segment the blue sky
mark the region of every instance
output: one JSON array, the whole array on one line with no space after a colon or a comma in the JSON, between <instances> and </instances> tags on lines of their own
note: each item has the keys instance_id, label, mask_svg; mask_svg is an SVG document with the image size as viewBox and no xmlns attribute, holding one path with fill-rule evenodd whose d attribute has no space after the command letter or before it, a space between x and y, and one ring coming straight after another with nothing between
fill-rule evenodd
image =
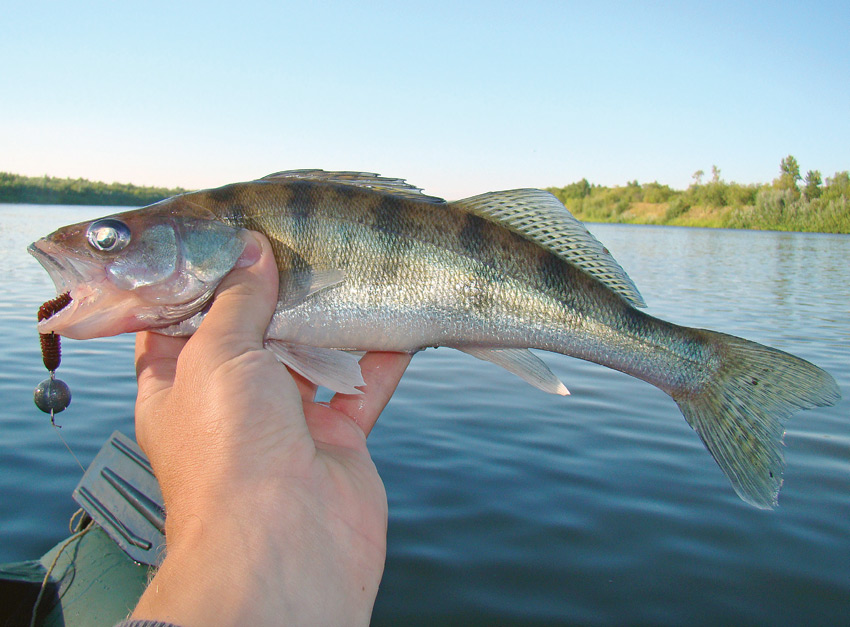
<instances>
[{"instance_id":1,"label":"blue sky","mask_svg":"<svg viewBox=\"0 0 850 627\"><path fill-rule=\"evenodd\" d=\"M277 170L312 167L372 171L404 178L434 194L453 199L495 189L563 185L582 178L608 185L656 180L682 189L696 170L719 166L724 180L766 182L777 176L780 158L793 153L803 169L819 169L826 178L850 165L850 2L571 3L567 2L254 2L26 2L5 1L0 20L0 171L197 188L256 178Z\"/></svg>"}]
</instances>

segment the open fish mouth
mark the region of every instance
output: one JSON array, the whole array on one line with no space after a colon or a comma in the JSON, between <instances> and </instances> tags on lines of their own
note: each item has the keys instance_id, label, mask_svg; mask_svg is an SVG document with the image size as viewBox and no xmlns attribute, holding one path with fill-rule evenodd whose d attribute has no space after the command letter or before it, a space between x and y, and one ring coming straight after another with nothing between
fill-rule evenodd
<instances>
[{"instance_id":1,"label":"open fish mouth","mask_svg":"<svg viewBox=\"0 0 850 627\"><path fill-rule=\"evenodd\" d=\"M38 333L56 332L61 334L64 327L89 297L96 296L99 291L96 287L105 277L103 267L93 260L89 261L69 255L47 239L41 239L29 245L27 251L34 256L45 269L55 285L57 295L67 294L71 297L69 303L38 323Z\"/></svg>"}]
</instances>

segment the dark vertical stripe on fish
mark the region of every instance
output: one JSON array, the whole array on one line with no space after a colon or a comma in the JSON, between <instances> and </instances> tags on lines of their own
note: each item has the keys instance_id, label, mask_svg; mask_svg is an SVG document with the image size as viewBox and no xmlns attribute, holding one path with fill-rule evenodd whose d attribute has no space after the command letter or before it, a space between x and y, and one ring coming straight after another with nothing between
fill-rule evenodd
<instances>
[{"instance_id":1,"label":"dark vertical stripe on fish","mask_svg":"<svg viewBox=\"0 0 850 627\"><path fill-rule=\"evenodd\" d=\"M209 190L205 192L212 200L223 205L229 205L234 202L234 198L236 195L236 184L230 184L232 185L227 185L214 189Z\"/></svg>"},{"instance_id":2,"label":"dark vertical stripe on fish","mask_svg":"<svg viewBox=\"0 0 850 627\"><path fill-rule=\"evenodd\" d=\"M540 285L544 287L545 291L549 293L558 293L565 297L571 298L571 296L568 290L564 290L564 279L563 274L565 270L565 264L553 254L546 251L540 250L536 270L538 280Z\"/></svg>"},{"instance_id":3,"label":"dark vertical stripe on fish","mask_svg":"<svg viewBox=\"0 0 850 627\"><path fill-rule=\"evenodd\" d=\"M404 205L397 199L388 195L382 195L370 203L371 225L378 235L377 240L383 248L381 259L380 270L383 280L394 282L401 276L408 267L409 261L406 257L411 245L410 237L405 237L403 229L403 213L405 209Z\"/></svg>"},{"instance_id":4,"label":"dark vertical stripe on fish","mask_svg":"<svg viewBox=\"0 0 850 627\"><path fill-rule=\"evenodd\" d=\"M286 187L287 194L286 215L292 220L291 229L292 244L303 254L312 260L316 251L307 250L317 245L318 231L321 225L319 215L323 193L310 181L296 181ZM295 242L300 242L305 248L296 245Z\"/></svg>"},{"instance_id":5,"label":"dark vertical stripe on fish","mask_svg":"<svg viewBox=\"0 0 850 627\"><path fill-rule=\"evenodd\" d=\"M372 213L373 227L378 230L388 233L399 233L399 204L398 200L388 195L383 195L377 203L372 208Z\"/></svg>"},{"instance_id":6,"label":"dark vertical stripe on fish","mask_svg":"<svg viewBox=\"0 0 850 627\"><path fill-rule=\"evenodd\" d=\"M187 200L191 202L198 202L203 206L212 209L227 223L236 226L244 226L249 213L249 208L243 200L240 190L242 186L238 184L232 184L215 189L195 193L187 196Z\"/></svg>"},{"instance_id":7,"label":"dark vertical stripe on fish","mask_svg":"<svg viewBox=\"0 0 850 627\"><path fill-rule=\"evenodd\" d=\"M490 239L487 235L491 224L484 219L474 214L466 214L463 228L460 233L460 242L463 249L471 256L493 268L495 262L493 252L490 246Z\"/></svg>"},{"instance_id":8,"label":"dark vertical stripe on fish","mask_svg":"<svg viewBox=\"0 0 850 627\"><path fill-rule=\"evenodd\" d=\"M290 194L289 200L290 216L300 222L300 227L303 227L306 222L314 217L317 209L319 198L314 185L308 182L303 182L299 181L291 183L288 187Z\"/></svg>"}]
</instances>

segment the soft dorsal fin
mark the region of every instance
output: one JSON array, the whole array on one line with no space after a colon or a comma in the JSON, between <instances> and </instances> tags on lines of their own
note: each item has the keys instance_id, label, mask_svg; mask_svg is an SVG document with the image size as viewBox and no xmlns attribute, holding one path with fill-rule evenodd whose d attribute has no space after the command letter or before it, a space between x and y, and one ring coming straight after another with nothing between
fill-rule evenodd
<instances>
[{"instance_id":1,"label":"soft dorsal fin","mask_svg":"<svg viewBox=\"0 0 850 627\"><path fill-rule=\"evenodd\" d=\"M288 180L305 180L365 188L374 190L413 200L428 202L435 204L446 204L444 199L423 194L421 189L409 184L403 179L383 177L375 173L353 172L346 171L332 172L316 169L304 169L278 172L263 177L258 181L271 181L284 182Z\"/></svg>"},{"instance_id":2,"label":"soft dorsal fin","mask_svg":"<svg viewBox=\"0 0 850 627\"><path fill-rule=\"evenodd\" d=\"M550 193L537 189L518 189L483 194L450 203L453 205L500 224L545 248L603 283L634 306L645 307L645 302L631 279L606 248Z\"/></svg>"}]
</instances>

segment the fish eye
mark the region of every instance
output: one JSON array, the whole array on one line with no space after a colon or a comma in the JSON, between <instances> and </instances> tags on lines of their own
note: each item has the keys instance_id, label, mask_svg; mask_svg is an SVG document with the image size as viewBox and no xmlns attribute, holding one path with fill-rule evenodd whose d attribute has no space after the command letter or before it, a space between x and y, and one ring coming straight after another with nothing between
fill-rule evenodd
<instances>
[{"instance_id":1,"label":"fish eye","mask_svg":"<svg viewBox=\"0 0 850 627\"><path fill-rule=\"evenodd\" d=\"M123 222L114 218L105 218L96 221L89 225L86 235L89 244L95 249L102 252L116 252L127 246L131 239L131 233L129 227Z\"/></svg>"}]
</instances>

